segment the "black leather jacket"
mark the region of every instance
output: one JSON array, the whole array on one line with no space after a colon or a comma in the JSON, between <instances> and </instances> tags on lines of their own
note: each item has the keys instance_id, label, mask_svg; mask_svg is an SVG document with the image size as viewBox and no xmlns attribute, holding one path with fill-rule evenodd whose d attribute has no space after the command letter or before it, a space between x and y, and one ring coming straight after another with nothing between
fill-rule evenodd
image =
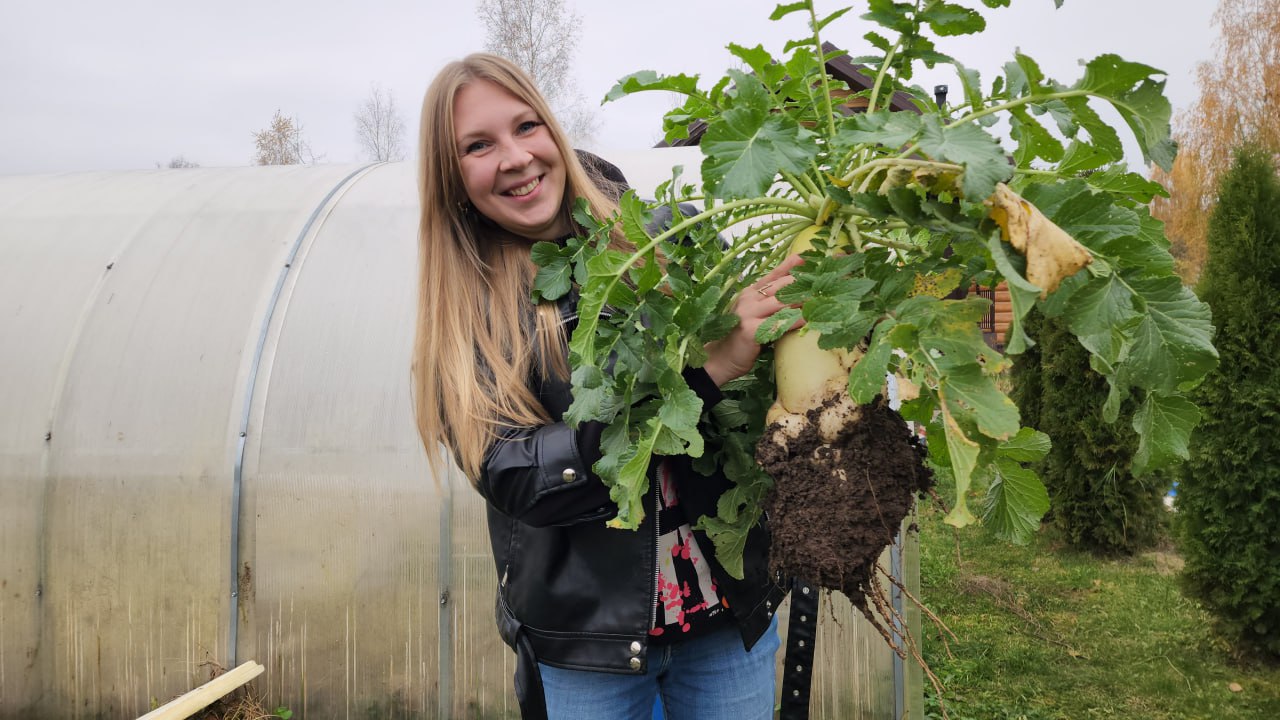
<instances>
[{"instance_id":1,"label":"black leather jacket","mask_svg":"<svg viewBox=\"0 0 1280 720\"><path fill-rule=\"evenodd\" d=\"M572 400L569 382L535 377L531 383L554 422L545 426L512 430L488 449L477 487L488 503L488 522L498 577L497 622L502 637L518 654L516 685L525 718L538 716L542 698L535 661L565 668L640 674L647 668L648 630L654 626L657 540L651 509L637 531L610 529L604 523L618 511L602 481L590 470L599 453L600 423L585 423L573 430L560 420ZM769 532L760 525L749 533L744 552L744 580L732 579L712 555L713 542L703 533L696 533L717 584L726 597L746 648L751 648L767 628L785 592L768 569ZM691 524L701 515L715 515L717 498L732 485L720 472L709 478L694 472L688 458L673 458L678 494ZM702 369L689 369L684 376L708 409L722 398L719 390ZM568 334L576 327L576 292L560 300L559 307Z\"/></svg>"}]
</instances>

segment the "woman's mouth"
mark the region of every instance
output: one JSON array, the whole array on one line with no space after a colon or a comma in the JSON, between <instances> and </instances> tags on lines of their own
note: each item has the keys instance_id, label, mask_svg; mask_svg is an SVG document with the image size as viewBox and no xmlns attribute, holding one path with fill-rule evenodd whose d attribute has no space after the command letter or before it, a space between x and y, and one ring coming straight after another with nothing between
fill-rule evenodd
<instances>
[{"instance_id":1,"label":"woman's mouth","mask_svg":"<svg viewBox=\"0 0 1280 720\"><path fill-rule=\"evenodd\" d=\"M540 184L542 179L540 175L531 180L525 185L506 191L502 194L517 197L522 197L532 193Z\"/></svg>"}]
</instances>

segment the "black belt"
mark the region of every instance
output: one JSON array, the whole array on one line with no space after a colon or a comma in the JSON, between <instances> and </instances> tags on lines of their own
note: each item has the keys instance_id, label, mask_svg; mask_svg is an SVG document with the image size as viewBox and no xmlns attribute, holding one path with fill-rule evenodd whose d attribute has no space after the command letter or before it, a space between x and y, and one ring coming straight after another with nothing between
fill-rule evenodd
<instances>
[{"instance_id":1,"label":"black belt","mask_svg":"<svg viewBox=\"0 0 1280 720\"><path fill-rule=\"evenodd\" d=\"M521 720L546 720L547 712L542 681L537 660L530 642L522 628L518 633L515 649L517 657L514 679L515 691L521 712Z\"/></svg>"},{"instance_id":2,"label":"black belt","mask_svg":"<svg viewBox=\"0 0 1280 720\"><path fill-rule=\"evenodd\" d=\"M809 716L811 682L818 609L818 588L806 581L794 580L792 584L789 624L784 662L780 720L806 720Z\"/></svg>"}]
</instances>

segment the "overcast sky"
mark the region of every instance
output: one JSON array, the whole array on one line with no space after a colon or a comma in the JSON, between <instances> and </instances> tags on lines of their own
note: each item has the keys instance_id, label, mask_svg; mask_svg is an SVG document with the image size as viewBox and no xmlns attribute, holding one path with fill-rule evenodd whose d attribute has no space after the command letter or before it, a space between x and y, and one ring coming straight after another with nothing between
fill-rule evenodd
<instances>
[{"instance_id":1,"label":"overcast sky","mask_svg":"<svg viewBox=\"0 0 1280 720\"><path fill-rule=\"evenodd\" d=\"M422 93L442 64L484 47L474 0L255 0L5 0L0 19L0 174L153 168L180 155L205 167L250 165L254 131L266 127L277 108L301 121L313 151L333 163L361 162L351 117L375 81L392 92L402 111L413 147ZM1080 77L1079 60L1110 51L1168 72L1167 93L1177 112L1195 103L1194 67L1210 58L1217 28L1210 25L1217 0L1068 0L1055 12L1053 0L1013 0L1011 8L986 11L990 29L979 38L941 39L939 49L982 71L985 85L1016 48L1038 60L1047 75L1068 84ZM580 91L594 106L619 77L641 69L702 74L708 84L736 61L724 48L730 41L779 53L785 41L806 32L798 15L773 23L766 18L778 1L736 0L566 0L581 18L575 74ZM595 150L648 148L660 137L661 117L671 101L658 95L627 98L599 108ZM861 37L871 26L858 18L866 4L858 0L855 10L825 30L824 37L858 55L868 51ZM920 72L914 80L926 88L943 82L958 90L953 74L942 69ZM819 0L819 11L831 11L843 5ZM979 0L957 0L977 8Z\"/></svg>"}]
</instances>

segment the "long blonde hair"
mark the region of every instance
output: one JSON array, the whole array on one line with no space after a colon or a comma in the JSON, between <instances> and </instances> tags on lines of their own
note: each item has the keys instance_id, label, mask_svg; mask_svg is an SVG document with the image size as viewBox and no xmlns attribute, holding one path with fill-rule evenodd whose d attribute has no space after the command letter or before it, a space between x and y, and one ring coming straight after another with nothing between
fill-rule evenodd
<instances>
[{"instance_id":1,"label":"long blonde hair","mask_svg":"<svg viewBox=\"0 0 1280 720\"><path fill-rule=\"evenodd\" d=\"M481 217L470 205L462 180L454 127L454 100L459 88L476 81L490 81L531 107L554 138L566 171L565 198L561 208L569 227L578 228L572 219L573 198L585 198L595 218L607 218L617 210L616 202L599 189L572 149L566 135L528 75L499 56L477 53L443 67L429 87L423 101L420 130L419 304L411 373L416 421L434 476L441 477L440 443L448 449L472 483L478 482L485 451L503 428L542 425L551 419L528 385L534 371L566 378L565 337L555 303L545 301L535 308L529 296L536 267L530 257L531 242L514 237ZM618 231L609 245L631 248Z\"/></svg>"}]
</instances>

